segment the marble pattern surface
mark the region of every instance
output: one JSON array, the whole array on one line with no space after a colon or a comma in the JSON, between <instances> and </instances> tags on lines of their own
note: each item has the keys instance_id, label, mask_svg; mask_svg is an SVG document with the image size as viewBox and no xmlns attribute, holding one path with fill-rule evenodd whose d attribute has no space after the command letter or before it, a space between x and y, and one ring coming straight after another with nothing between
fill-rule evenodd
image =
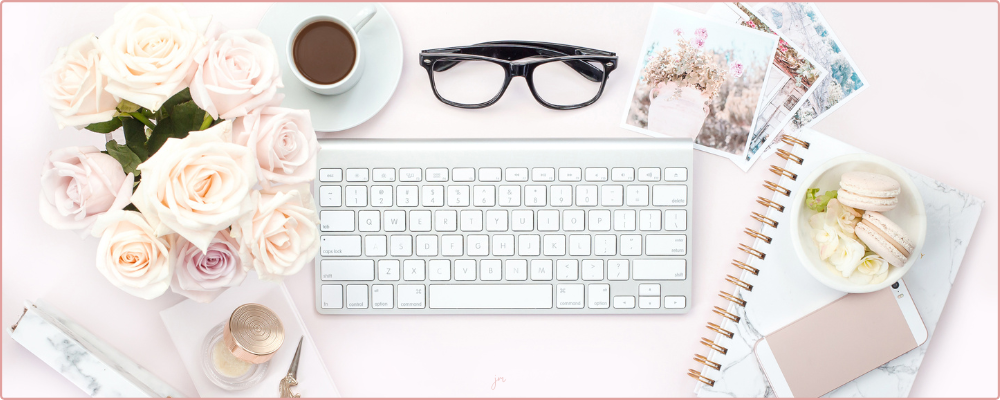
<instances>
[{"instance_id":1,"label":"marble pattern surface","mask_svg":"<svg viewBox=\"0 0 1000 400\"><path fill-rule=\"evenodd\" d=\"M908 170L918 188L926 206L928 228L922 257L904 278L910 293L928 331L928 338L922 345L829 393L823 397L904 397L908 395L930 343L974 229L984 205L983 201L949 186ZM739 324L726 320L722 327L735 333L733 340L718 335L715 340L729 350L726 355L715 353L709 358L723 365L721 371L703 368L702 373L717 382L712 386L697 384L695 391L699 397L774 397L753 353L753 346L760 338L843 295L819 284L794 264L796 257L789 244L788 229L774 229L765 233L774 238L774 244L766 248L767 262L750 262L762 270L761 276L742 276L755 287L750 293L737 290L736 295L748 301L746 309L730 305L729 311L741 317ZM786 166L803 177L814 167L835 156L862 151L817 132L803 129L797 136L814 144L809 150L795 149L807 160L800 166ZM779 221L779 227L788 225L788 215L768 209L768 216ZM796 191L796 183L785 178L778 184ZM754 247L765 251L763 243L755 243Z\"/></svg>"}]
</instances>

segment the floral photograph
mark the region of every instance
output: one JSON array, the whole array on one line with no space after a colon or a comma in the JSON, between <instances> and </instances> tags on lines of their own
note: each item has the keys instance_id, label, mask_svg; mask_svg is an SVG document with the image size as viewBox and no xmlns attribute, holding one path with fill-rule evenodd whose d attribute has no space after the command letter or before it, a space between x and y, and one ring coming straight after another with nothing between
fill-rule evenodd
<instances>
[{"instance_id":1,"label":"floral photograph","mask_svg":"<svg viewBox=\"0 0 1000 400\"><path fill-rule=\"evenodd\" d=\"M741 26L728 24L689 11L666 5L656 5L652 14L626 109L623 126L628 129L655 136L692 138L697 149L731 158L741 155L744 151L763 92L769 66L777 45L777 37Z\"/></svg>"}]
</instances>

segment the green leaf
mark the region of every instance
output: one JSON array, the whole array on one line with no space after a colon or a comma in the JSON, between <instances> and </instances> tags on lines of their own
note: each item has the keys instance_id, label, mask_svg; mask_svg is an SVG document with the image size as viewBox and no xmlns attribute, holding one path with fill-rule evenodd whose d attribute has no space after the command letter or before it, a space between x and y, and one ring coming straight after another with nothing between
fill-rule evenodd
<instances>
[{"instance_id":1,"label":"green leaf","mask_svg":"<svg viewBox=\"0 0 1000 400\"><path fill-rule=\"evenodd\" d=\"M162 119L158 119L155 127L146 143L146 148L150 156L156 152L166 141L169 138L185 138L190 131L195 131L200 130L203 122L207 113L199 108L192 100L173 106L170 114Z\"/></svg>"},{"instance_id":2,"label":"green leaf","mask_svg":"<svg viewBox=\"0 0 1000 400\"><path fill-rule=\"evenodd\" d=\"M123 123L126 145L142 161L148 160L149 155L146 146L145 125L141 122L132 118L123 119Z\"/></svg>"},{"instance_id":3,"label":"green leaf","mask_svg":"<svg viewBox=\"0 0 1000 400\"><path fill-rule=\"evenodd\" d=\"M138 110L142 107L125 99L122 99L116 108L122 113L130 113Z\"/></svg>"},{"instance_id":4,"label":"green leaf","mask_svg":"<svg viewBox=\"0 0 1000 400\"><path fill-rule=\"evenodd\" d=\"M192 99L189 88L185 88L167 100L160 108L160 109L153 112L153 118L158 122L162 119L168 118L169 116L173 114L173 108L177 105L191 101Z\"/></svg>"},{"instance_id":5,"label":"green leaf","mask_svg":"<svg viewBox=\"0 0 1000 400\"><path fill-rule=\"evenodd\" d=\"M820 190L819 188L811 188L806 191L805 197L805 201L807 208L819 212L825 212L829 201L837 197L838 193L837 191L827 191L825 194L817 196L817 195Z\"/></svg>"},{"instance_id":6,"label":"green leaf","mask_svg":"<svg viewBox=\"0 0 1000 400\"><path fill-rule=\"evenodd\" d=\"M117 117L105 122L89 124L84 128L93 132L105 134L110 133L116 130L122 126L122 121Z\"/></svg>"},{"instance_id":7,"label":"green leaf","mask_svg":"<svg viewBox=\"0 0 1000 400\"><path fill-rule=\"evenodd\" d=\"M121 164L125 173L136 173L136 168L141 162L138 156L134 153L126 146L121 145L113 140L106 143L106 148L109 154Z\"/></svg>"}]
</instances>

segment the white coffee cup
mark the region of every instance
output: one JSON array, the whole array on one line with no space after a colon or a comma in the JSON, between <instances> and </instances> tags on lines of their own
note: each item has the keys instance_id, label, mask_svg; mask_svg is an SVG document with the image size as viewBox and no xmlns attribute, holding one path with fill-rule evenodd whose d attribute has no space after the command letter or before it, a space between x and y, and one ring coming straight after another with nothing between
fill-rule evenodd
<instances>
[{"instance_id":1,"label":"white coffee cup","mask_svg":"<svg viewBox=\"0 0 1000 400\"><path fill-rule=\"evenodd\" d=\"M330 15L316 15L303 20L292 30L287 46L287 58L293 74L308 88L315 93L326 95L337 95L348 91L360 81L364 70L364 54L357 34L372 18L377 12L376 6L368 5L347 22L337 17ZM299 33L307 26L317 21L330 21L344 28L350 35L355 47L355 61L352 68L344 78L332 84L319 84L311 81L302 75L295 63L293 51L295 41Z\"/></svg>"}]
</instances>

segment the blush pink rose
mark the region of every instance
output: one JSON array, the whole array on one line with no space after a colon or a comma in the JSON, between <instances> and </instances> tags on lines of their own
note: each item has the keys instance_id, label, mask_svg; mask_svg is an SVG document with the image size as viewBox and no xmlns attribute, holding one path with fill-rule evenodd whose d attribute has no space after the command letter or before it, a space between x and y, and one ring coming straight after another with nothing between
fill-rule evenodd
<instances>
[{"instance_id":1,"label":"blush pink rose","mask_svg":"<svg viewBox=\"0 0 1000 400\"><path fill-rule=\"evenodd\" d=\"M117 287L130 294L148 300L162 295L169 286L172 273L172 265L169 261L169 253L172 240L171 236L161 238L156 236L153 230L140 213L131 211L112 210L98 218L93 229L94 235L100 237L97 251L96 264L98 271Z\"/></svg>"},{"instance_id":2,"label":"blush pink rose","mask_svg":"<svg viewBox=\"0 0 1000 400\"><path fill-rule=\"evenodd\" d=\"M283 87L277 53L270 38L258 31L252 30L234 30L223 33L194 55L194 61L197 66L190 84L192 98L195 103L215 118L232 119L246 115L252 111L271 104L278 105L283 96L277 93L277 89Z\"/></svg>"},{"instance_id":3,"label":"blush pink rose","mask_svg":"<svg viewBox=\"0 0 1000 400\"><path fill-rule=\"evenodd\" d=\"M108 121L114 117L119 101L109 92L105 90L109 80L100 71L98 67L101 56L97 46L97 38L92 33L77 40L68 46L59 49L55 60L42 74L42 88L60 129L70 125L79 130L86 125Z\"/></svg>"},{"instance_id":4,"label":"blush pink rose","mask_svg":"<svg viewBox=\"0 0 1000 400\"><path fill-rule=\"evenodd\" d=\"M170 287L173 292L183 295L198 302L207 303L212 301L228 288L237 286L242 283L247 274L239 255L239 247L236 241L227 229L217 233L208 246L207 251L203 252L182 237L177 237L175 242L170 252L170 262L174 266L175 272Z\"/></svg>"},{"instance_id":5,"label":"blush pink rose","mask_svg":"<svg viewBox=\"0 0 1000 400\"><path fill-rule=\"evenodd\" d=\"M317 212L307 183L280 187L272 190L256 191L251 195L255 205L255 211L239 219L232 227L232 234L239 242L241 246L240 252L244 265L253 267L261 280L280 281L285 277L296 273L313 260L319 251L320 241Z\"/></svg>"},{"instance_id":6,"label":"blush pink rose","mask_svg":"<svg viewBox=\"0 0 1000 400\"><path fill-rule=\"evenodd\" d=\"M58 229L77 230L84 236L88 234L98 216L112 209L123 209L130 201L134 178L132 174L125 174L119 162L112 157L102 153L95 146L69 147L54 150L50 152L44 164L41 179L41 192L39 198L40 213L43 220L50 225Z\"/></svg>"},{"instance_id":7,"label":"blush pink rose","mask_svg":"<svg viewBox=\"0 0 1000 400\"><path fill-rule=\"evenodd\" d=\"M254 112L236 120L233 127L233 142L249 147L253 154L257 169L258 182L266 189L278 185L304 183L313 180L316 172L316 158L319 148L316 134L311 124L309 110L298 110L276 107L268 107Z\"/></svg>"}]
</instances>

